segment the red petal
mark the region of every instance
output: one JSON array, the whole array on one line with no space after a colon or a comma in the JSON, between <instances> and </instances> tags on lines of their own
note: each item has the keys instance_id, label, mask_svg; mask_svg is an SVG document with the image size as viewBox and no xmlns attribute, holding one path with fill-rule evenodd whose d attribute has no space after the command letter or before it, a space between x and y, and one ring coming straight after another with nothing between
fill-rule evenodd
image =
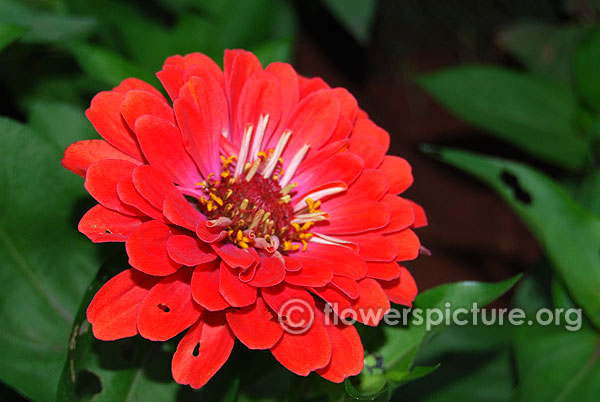
<instances>
[{"instance_id":1,"label":"red petal","mask_svg":"<svg viewBox=\"0 0 600 402\"><path fill-rule=\"evenodd\" d=\"M388 193L380 202L387 207L391 215L389 224L383 229L383 233L391 233L405 229L413 225L415 218L412 205L409 201L397 196Z\"/></svg>"},{"instance_id":2,"label":"red petal","mask_svg":"<svg viewBox=\"0 0 600 402\"><path fill-rule=\"evenodd\" d=\"M378 202L362 199L354 200L357 202L349 202L351 198L343 204L337 205L330 203L324 203L321 209L329 214L329 220L323 223L319 222L315 227L314 231L321 233L334 235L339 234L356 234L385 227L388 223L390 219L390 213L385 206Z\"/></svg>"},{"instance_id":3,"label":"red petal","mask_svg":"<svg viewBox=\"0 0 600 402\"><path fill-rule=\"evenodd\" d=\"M133 269L127 269L109 280L96 294L87 309L87 319L92 324L92 328L95 338L107 341L119 339L138 334L137 324L136 320L138 307L148 292L160 279L146 275Z\"/></svg>"},{"instance_id":4,"label":"red petal","mask_svg":"<svg viewBox=\"0 0 600 402\"><path fill-rule=\"evenodd\" d=\"M390 301L411 307L418 291L416 283L409 271L404 266L399 266L400 270L400 277L391 281L381 281L379 282L382 288L388 297Z\"/></svg>"},{"instance_id":5,"label":"red petal","mask_svg":"<svg viewBox=\"0 0 600 402\"><path fill-rule=\"evenodd\" d=\"M270 349L281 337L283 332L283 328L278 322L277 318L267 307L263 299L259 296L254 304L240 309L234 309L227 311L226 316L229 326L237 338L250 349Z\"/></svg>"},{"instance_id":6,"label":"red petal","mask_svg":"<svg viewBox=\"0 0 600 402\"><path fill-rule=\"evenodd\" d=\"M209 221L202 221L196 226L195 231L198 237L202 240L208 243L213 243L221 241L227 237L227 232L221 227L216 226L212 226Z\"/></svg>"},{"instance_id":7,"label":"red petal","mask_svg":"<svg viewBox=\"0 0 600 402\"><path fill-rule=\"evenodd\" d=\"M297 73L290 64L278 62L273 62L264 70L275 75L279 81L281 90L281 110L282 110L279 127L283 130L284 127L287 123L292 112L299 100L299 91ZM269 137L265 137L265 143L268 143Z\"/></svg>"},{"instance_id":8,"label":"red petal","mask_svg":"<svg viewBox=\"0 0 600 402\"><path fill-rule=\"evenodd\" d=\"M335 324L329 324L325 321L327 331L331 344L332 351L331 360L327 366L316 371L319 375L328 380L333 382L340 383L348 377L357 375L362 371L364 362L364 349L359 335L354 326L341 323ZM327 320L321 311L317 309L317 317L322 320Z\"/></svg>"},{"instance_id":9,"label":"red petal","mask_svg":"<svg viewBox=\"0 0 600 402\"><path fill-rule=\"evenodd\" d=\"M220 68L217 64L213 62L211 66L204 64L205 65L196 64L187 68L184 75L183 80L185 82L189 81L192 78L203 74L207 72L218 82L221 87L225 90L225 86L223 73Z\"/></svg>"},{"instance_id":10,"label":"red petal","mask_svg":"<svg viewBox=\"0 0 600 402\"><path fill-rule=\"evenodd\" d=\"M179 192L173 183L163 174L161 170L149 165L136 167L132 175L134 184L139 193L151 204L156 208L162 209L165 201L168 197L177 197L184 199L183 195Z\"/></svg>"},{"instance_id":11,"label":"red petal","mask_svg":"<svg viewBox=\"0 0 600 402\"><path fill-rule=\"evenodd\" d=\"M167 242L169 238L175 234L170 227L157 221L149 221L138 227L131 235L126 243L126 250L129 257L129 261L130 265L137 269L150 275L165 276L172 274L178 270L182 265L169 258L167 251Z\"/></svg>"},{"instance_id":12,"label":"red petal","mask_svg":"<svg viewBox=\"0 0 600 402\"><path fill-rule=\"evenodd\" d=\"M291 161L296 152L306 144L310 145L310 150L307 156L314 152L327 143L333 133L339 119L340 109L339 101L332 94L330 90L323 90L310 95L299 103L293 113L287 126L293 133L282 156L286 165Z\"/></svg>"},{"instance_id":13,"label":"red petal","mask_svg":"<svg viewBox=\"0 0 600 402\"><path fill-rule=\"evenodd\" d=\"M178 123L184 138L189 142L189 148L195 162L203 176L207 177L211 173L220 174L219 145L223 131L227 132L229 128L229 117L226 98L218 82L207 73L193 77L181 88L180 98L174 103L174 107Z\"/></svg>"},{"instance_id":14,"label":"red petal","mask_svg":"<svg viewBox=\"0 0 600 402\"><path fill-rule=\"evenodd\" d=\"M111 91L99 92L92 100L90 108L86 109L86 115L98 133L107 141L112 145L126 154L140 161L145 160L138 145L134 133L131 131L121 115L120 105L126 96L123 93Z\"/></svg>"},{"instance_id":15,"label":"red petal","mask_svg":"<svg viewBox=\"0 0 600 402\"><path fill-rule=\"evenodd\" d=\"M253 277L249 284L256 287L264 287L277 285L282 282L286 274L284 265L278 257L262 257Z\"/></svg>"},{"instance_id":16,"label":"red petal","mask_svg":"<svg viewBox=\"0 0 600 402\"><path fill-rule=\"evenodd\" d=\"M65 151L61 163L65 168L78 175L85 177L88 167L92 164L100 160L107 159L122 159L136 164L140 164L140 162L122 152L103 140L84 140L71 144Z\"/></svg>"},{"instance_id":17,"label":"red petal","mask_svg":"<svg viewBox=\"0 0 600 402\"><path fill-rule=\"evenodd\" d=\"M154 341L165 341L175 336L195 323L201 315L203 309L192 300L190 281L192 272L192 268L183 268L176 273L164 278L150 290L139 307L137 318L137 324L140 335Z\"/></svg>"},{"instance_id":18,"label":"red petal","mask_svg":"<svg viewBox=\"0 0 600 402\"><path fill-rule=\"evenodd\" d=\"M338 316L343 317L347 316L351 309L350 301L347 295L346 295L331 283L325 287L319 288L313 288L312 291L314 293L326 302Z\"/></svg>"},{"instance_id":19,"label":"red petal","mask_svg":"<svg viewBox=\"0 0 600 402\"><path fill-rule=\"evenodd\" d=\"M172 368L173 377L178 384L189 385L193 388L199 388L206 384L228 359L234 345L235 339L226 322L224 314L220 313L206 313L203 319L199 320L186 334L180 342L173 357Z\"/></svg>"},{"instance_id":20,"label":"red petal","mask_svg":"<svg viewBox=\"0 0 600 402\"><path fill-rule=\"evenodd\" d=\"M369 117L369 115L363 110L359 108L357 115L357 120L362 119L368 119Z\"/></svg>"},{"instance_id":21,"label":"red petal","mask_svg":"<svg viewBox=\"0 0 600 402\"><path fill-rule=\"evenodd\" d=\"M121 214L115 211L106 208L99 204L89 210L81 219L78 226L78 230L96 243L105 242L124 242L138 226L145 222L146 219L142 217L133 217Z\"/></svg>"},{"instance_id":22,"label":"red petal","mask_svg":"<svg viewBox=\"0 0 600 402\"><path fill-rule=\"evenodd\" d=\"M275 75L267 72L259 72L250 77L241 92L237 107L237 118L238 132L243 132L247 124L252 124L255 133L261 114L269 115L268 125L265 131L263 140L270 137L279 122L281 115L281 88L278 80Z\"/></svg>"},{"instance_id":23,"label":"red petal","mask_svg":"<svg viewBox=\"0 0 600 402\"><path fill-rule=\"evenodd\" d=\"M190 230L195 231L197 226L202 222L205 222L206 218L197 210L193 207L190 204L186 199L178 195L179 196L170 196L166 198L163 204L163 214L172 223Z\"/></svg>"},{"instance_id":24,"label":"red petal","mask_svg":"<svg viewBox=\"0 0 600 402\"><path fill-rule=\"evenodd\" d=\"M355 279L363 278L366 274L367 270L365 261L355 252L345 247L340 246L311 243L307 251L303 252L303 257L310 257L320 259L323 265L328 265L332 270L335 275L339 275Z\"/></svg>"},{"instance_id":25,"label":"red petal","mask_svg":"<svg viewBox=\"0 0 600 402\"><path fill-rule=\"evenodd\" d=\"M306 170L301 174L294 177L293 181L299 183L300 187L299 193L305 195L326 184L334 182L342 182L349 186L359 176L363 168L362 160L356 155L350 152L344 152L335 155L310 169Z\"/></svg>"},{"instance_id":26,"label":"red petal","mask_svg":"<svg viewBox=\"0 0 600 402\"><path fill-rule=\"evenodd\" d=\"M359 281L360 294L357 300L351 302L353 308L356 313L356 319L361 323L372 326L377 326L383 317L390 309L390 304L386 294L376 280L370 278L366 278Z\"/></svg>"},{"instance_id":27,"label":"red petal","mask_svg":"<svg viewBox=\"0 0 600 402\"><path fill-rule=\"evenodd\" d=\"M331 87L320 78L316 77L309 79L298 75L300 95L300 100L315 92L324 89L328 89Z\"/></svg>"},{"instance_id":28,"label":"red petal","mask_svg":"<svg viewBox=\"0 0 600 402\"><path fill-rule=\"evenodd\" d=\"M230 305L234 307L244 307L252 304L256 301L257 295L257 289L241 281L238 276L236 271L223 262L220 263L220 276L219 289L221 294Z\"/></svg>"},{"instance_id":29,"label":"red petal","mask_svg":"<svg viewBox=\"0 0 600 402\"><path fill-rule=\"evenodd\" d=\"M286 282L294 285L306 287L319 287L324 286L332 280L333 276L333 271L331 267L328 263L316 258L305 257L298 255L293 258L301 262L302 266L300 270L296 271L291 271L286 274L285 279Z\"/></svg>"},{"instance_id":30,"label":"red petal","mask_svg":"<svg viewBox=\"0 0 600 402\"><path fill-rule=\"evenodd\" d=\"M367 267L368 269L367 276L371 278L386 280L392 280L398 278L400 275L400 266L395 262L387 262L383 263L379 262L367 262Z\"/></svg>"},{"instance_id":31,"label":"red petal","mask_svg":"<svg viewBox=\"0 0 600 402\"><path fill-rule=\"evenodd\" d=\"M285 265L285 270L288 271L296 271L300 270L302 265L301 265L300 261L296 260L295 258L289 257L284 257Z\"/></svg>"},{"instance_id":32,"label":"red petal","mask_svg":"<svg viewBox=\"0 0 600 402\"><path fill-rule=\"evenodd\" d=\"M256 273L257 267L258 264L253 264L248 268L244 270L239 270L239 272L238 276L239 280L245 283L249 283L254 277Z\"/></svg>"},{"instance_id":33,"label":"red petal","mask_svg":"<svg viewBox=\"0 0 600 402\"><path fill-rule=\"evenodd\" d=\"M362 173L359 177L348 189L345 196L349 199L360 197L370 200L377 201L381 199L387 192L389 188L389 183L386 175L378 170L372 169L364 169Z\"/></svg>"},{"instance_id":34,"label":"red petal","mask_svg":"<svg viewBox=\"0 0 600 402\"><path fill-rule=\"evenodd\" d=\"M304 289L282 283L271 287L261 288L261 293L264 300L271 309L289 325L293 327L297 325L302 327L307 324L313 321L315 304L314 298Z\"/></svg>"},{"instance_id":35,"label":"red petal","mask_svg":"<svg viewBox=\"0 0 600 402\"><path fill-rule=\"evenodd\" d=\"M413 201L409 200L407 200L412 206L415 219L413 224L412 226L413 228L417 228L424 227L428 225L428 221L424 209L418 204Z\"/></svg>"},{"instance_id":36,"label":"red petal","mask_svg":"<svg viewBox=\"0 0 600 402\"><path fill-rule=\"evenodd\" d=\"M324 146L318 150L314 150L308 155L307 155L299 166L296 172L298 175L309 169L319 164L328 159L336 154L340 153L345 151L347 147L347 140L341 140L328 144ZM273 145L269 147L274 147L276 144L271 144Z\"/></svg>"},{"instance_id":37,"label":"red petal","mask_svg":"<svg viewBox=\"0 0 600 402\"><path fill-rule=\"evenodd\" d=\"M359 155L364 160L365 168L377 168L382 162L389 146L389 134L370 120L366 119L362 119L356 121L352 134L349 141L349 150Z\"/></svg>"},{"instance_id":38,"label":"red petal","mask_svg":"<svg viewBox=\"0 0 600 402\"><path fill-rule=\"evenodd\" d=\"M335 131L330 140L330 142L346 139L352 130L358 109L358 105L356 100L345 88L335 88L331 91L340 103L341 108L340 111L340 118L337 124Z\"/></svg>"},{"instance_id":39,"label":"red petal","mask_svg":"<svg viewBox=\"0 0 600 402\"><path fill-rule=\"evenodd\" d=\"M238 267L243 268L247 268L259 259L258 255L253 247L246 249L240 248L231 243L219 242L221 243L212 243L211 245L224 262L231 267L236 268Z\"/></svg>"},{"instance_id":40,"label":"red petal","mask_svg":"<svg viewBox=\"0 0 600 402\"><path fill-rule=\"evenodd\" d=\"M412 260L418 257L421 245L419 240L415 233L410 229L407 229L391 234L386 235L387 238L393 241L396 246L397 252L397 256L396 261L405 261Z\"/></svg>"},{"instance_id":41,"label":"red petal","mask_svg":"<svg viewBox=\"0 0 600 402\"><path fill-rule=\"evenodd\" d=\"M169 179L179 184L192 187L196 184L203 180L193 160L184 148L182 138L178 127L166 121L153 116L143 116L136 121L135 130L139 140L142 149L148 161L154 166L160 168ZM168 148L164 144L169 144Z\"/></svg>"},{"instance_id":42,"label":"red petal","mask_svg":"<svg viewBox=\"0 0 600 402\"><path fill-rule=\"evenodd\" d=\"M368 233L366 234L351 236L340 236L341 239L352 242L358 245L358 253L367 261L389 262L394 261L397 255L396 247L395 243L388 238L376 233Z\"/></svg>"},{"instance_id":43,"label":"red petal","mask_svg":"<svg viewBox=\"0 0 600 402\"><path fill-rule=\"evenodd\" d=\"M167 92L172 101L174 101L179 97L179 93L180 89L183 85L183 79L184 69L177 66L165 64L162 70L156 73L156 75L163 86Z\"/></svg>"},{"instance_id":44,"label":"red petal","mask_svg":"<svg viewBox=\"0 0 600 402\"><path fill-rule=\"evenodd\" d=\"M219 83L224 88L224 79L222 71L214 61L204 54L198 53L192 53L184 56L177 55L167 58L161 71L156 74L173 101L179 97L180 88L189 76L193 76L195 71L201 69L212 75Z\"/></svg>"},{"instance_id":45,"label":"red petal","mask_svg":"<svg viewBox=\"0 0 600 402\"><path fill-rule=\"evenodd\" d=\"M399 194L405 191L413 182L412 169L409 163L404 159L397 156L386 155L378 169L387 175L390 184L389 193L394 194Z\"/></svg>"},{"instance_id":46,"label":"red petal","mask_svg":"<svg viewBox=\"0 0 600 402\"><path fill-rule=\"evenodd\" d=\"M104 206L127 215L141 215L140 211L123 203L118 196L117 191L117 184L123 177L130 177L136 165L124 160L108 159L98 161L90 166L87 171L84 186L91 196Z\"/></svg>"},{"instance_id":47,"label":"red petal","mask_svg":"<svg viewBox=\"0 0 600 402\"><path fill-rule=\"evenodd\" d=\"M142 90L133 90L126 93L125 97L120 106L122 115L125 120L131 129L133 130L137 119L144 115L151 115L169 122L175 125L175 118L172 108L167 104L162 96L158 96Z\"/></svg>"},{"instance_id":48,"label":"red petal","mask_svg":"<svg viewBox=\"0 0 600 402\"><path fill-rule=\"evenodd\" d=\"M131 176L121 178L117 184L117 194L122 202L137 209L155 220L164 221L163 215L161 211L153 206L143 197L139 193L135 187Z\"/></svg>"},{"instance_id":49,"label":"red petal","mask_svg":"<svg viewBox=\"0 0 600 402\"><path fill-rule=\"evenodd\" d=\"M298 375L306 376L312 371L324 367L330 362L332 350L328 334L324 324L321 319L314 319L313 323L307 332L300 334L292 334L284 332L280 340L271 350L273 355L284 367Z\"/></svg>"},{"instance_id":50,"label":"red petal","mask_svg":"<svg viewBox=\"0 0 600 402\"><path fill-rule=\"evenodd\" d=\"M328 143L331 143L342 140L346 141L351 132L353 128L353 123L347 118L341 115L334 131L332 135L328 141Z\"/></svg>"},{"instance_id":51,"label":"red petal","mask_svg":"<svg viewBox=\"0 0 600 402\"><path fill-rule=\"evenodd\" d=\"M247 81L256 73L262 71L262 67L255 55L250 52L240 50L232 52L226 52L224 69L226 80L227 96L229 100L229 107L231 112L231 116L238 116L238 102L243 89ZM241 138L241 134L234 129L230 137L230 141L235 145L239 145Z\"/></svg>"},{"instance_id":52,"label":"red petal","mask_svg":"<svg viewBox=\"0 0 600 402\"><path fill-rule=\"evenodd\" d=\"M359 295L360 291L357 281L353 279L345 277L339 276L334 276L332 282L334 286L340 290L347 296L352 299L356 299Z\"/></svg>"},{"instance_id":53,"label":"red petal","mask_svg":"<svg viewBox=\"0 0 600 402\"><path fill-rule=\"evenodd\" d=\"M176 262L188 266L194 266L215 260L217 256L209 246L205 243L196 238L186 235L176 235L170 237L167 242L167 250L170 258Z\"/></svg>"},{"instance_id":54,"label":"red petal","mask_svg":"<svg viewBox=\"0 0 600 402\"><path fill-rule=\"evenodd\" d=\"M127 78L120 83L117 87L113 88L113 91L125 94L126 93L132 90L142 90L153 94L163 99L164 98L160 91L153 86L139 79L135 78Z\"/></svg>"},{"instance_id":55,"label":"red petal","mask_svg":"<svg viewBox=\"0 0 600 402\"><path fill-rule=\"evenodd\" d=\"M209 311L215 311L222 310L230 306L220 293L219 288L219 280L220 276L219 261L214 261L196 266L193 273L191 283L194 300Z\"/></svg>"}]
</instances>

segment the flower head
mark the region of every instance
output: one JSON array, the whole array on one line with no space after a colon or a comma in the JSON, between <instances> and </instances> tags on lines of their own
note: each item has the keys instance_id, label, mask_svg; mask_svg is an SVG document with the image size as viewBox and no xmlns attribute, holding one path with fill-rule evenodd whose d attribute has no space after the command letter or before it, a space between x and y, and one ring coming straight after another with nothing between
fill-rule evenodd
<instances>
[{"instance_id":1,"label":"flower head","mask_svg":"<svg viewBox=\"0 0 600 402\"><path fill-rule=\"evenodd\" d=\"M290 65L276 62L263 69L254 54L241 50L225 51L224 72L210 58L200 53L169 57L157 75L173 103L169 102L156 88L136 79L127 79L113 90L96 94L86 115L104 140L86 140L68 146L62 164L85 179L85 188L100 203L87 212L79 223L79 230L95 242L124 242L131 267L112 278L97 292L86 313L97 339L111 340L138 335L154 341L165 341L187 330L173 357L172 370L176 382L201 388L228 359L236 338L250 349L269 349L276 359L295 374L306 375L313 371L335 383L360 372L363 366L363 348L355 327L327 318L328 310L343 318L350 315L367 325L377 325L392 302L410 305L418 290L409 272L396 262L417 258L421 244L412 229L427 224L424 212L416 203L397 196L412 184L411 167L402 157L386 156L390 136L370 120L347 90L330 87L319 78L308 79L298 75Z\"/></svg>"}]
</instances>

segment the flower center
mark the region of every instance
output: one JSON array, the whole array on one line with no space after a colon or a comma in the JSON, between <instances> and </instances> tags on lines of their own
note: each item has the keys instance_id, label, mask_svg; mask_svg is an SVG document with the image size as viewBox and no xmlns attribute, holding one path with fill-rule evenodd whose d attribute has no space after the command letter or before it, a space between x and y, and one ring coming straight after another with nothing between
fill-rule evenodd
<instances>
[{"instance_id":1,"label":"flower center","mask_svg":"<svg viewBox=\"0 0 600 402\"><path fill-rule=\"evenodd\" d=\"M278 182L270 178L265 178L259 175L255 175L249 180L240 180L223 178L222 182L212 182L207 187L208 198L200 200L206 209L205 214L211 220L221 219L222 223L228 223L227 228L231 240L239 246L245 248L249 242L259 238L268 240L273 236L283 239L289 231L291 221L293 217L293 210L290 204L290 195L284 194Z\"/></svg>"},{"instance_id":2,"label":"flower center","mask_svg":"<svg viewBox=\"0 0 600 402\"><path fill-rule=\"evenodd\" d=\"M239 247L246 248L250 245L272 252L277 251L282 252L307 248L307 241L313 234L308 231L322 213L319 209L320 201L315 202L309 198L305 200L306 206L301 210L309 214L297 215L291 205L291 196L297 184L293 183L281 188L282 161L278 160L270 174L264 174L265 167L273 155L272 149L268 155L264 152L259 153L253 164L246 163L236 178L237 164L232 163L237 157L222 158L222 171L218 181L213 173L201 184L206 196L201 198L198 206L203 214L214 224L223 228L228 232L228 240Z\"/></svg>"},{"instance_id":3,"label":"flower center","mask_svg":"<svg viewBox=\"0 0 600 402\"><path fill-rule=\"evenodd\" d=\"M290 203L297 183L291 183L294 174L309 149L308 143L300 148L291 159L284 173L281 155L292 133L289 129L283 132L275 148L265 152L260 150L263 138L269 119L269 115L261 115L255 133L251 124L246 125L238 156L221 157L222 167L220 175L211 174L202 182L198 184L204 193L197 205L203 214L208 217L211 225L227 230L229 241L241 248L252 247L265 250L270 253L307 249L307 242L314 235L308 231L315 222L328 219L328 214L318 209L321 203L310 198L304 198L293 207Z\"/></svg>"}]
</instances>

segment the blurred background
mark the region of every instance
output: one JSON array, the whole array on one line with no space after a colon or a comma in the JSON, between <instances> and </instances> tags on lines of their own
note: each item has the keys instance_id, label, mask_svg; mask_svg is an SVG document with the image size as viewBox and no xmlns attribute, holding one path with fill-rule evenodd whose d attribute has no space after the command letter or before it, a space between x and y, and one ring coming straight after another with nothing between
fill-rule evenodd
<instances>
[{"instance_id":1,"label":"blurred background","mask_svg":"<svg viewBox=\"0 0 600 402\"><path fill-rule=\"evenodd\" d=\"M248 1L156 0L0 0L0 114L23 124L55 148L47 158L6 162L0 183L10 186L13 168L40 180L74 180L71 189L81 185L65 172L56 173L61 150L73 141L95 136L83 113L94 93L114 87L125 77L135 76L159 86L154 74L169 55L200 51L220 62L224 48L244 48L254 51L265 66L272 61L290 61L301 75L322 77L329 85L346 87L372 119L391 134L390 153L406 158L412 165L415 182L406 195L426 208L430 225L418 232L423 245L433 253L407 264L422 291L456 280L497 282L525 272L521 285L494 302L493 307L551 305L560 290L567 305L586 305L586 296L572 297L578 286L571 283L561 258L548 251L544 228L508 199L501 188L495 187L505 201L474 177L486 178L447 155L439 149L456 148L518 161L561 183L560 187L593 215L599 211L595 155L597 119L594 88L600 84L596 61L600 61L600 48L594 40L599 7L594 0L252 0ZM442 366L429 376L394 391L394 400L455 401L551 400L538 390L564 361L553 362L528 384L520 374L537 360L516 358L516 351L530 348L522 339L545 339L541 334L508 334L506 329L451 328L431 342L416 361L425 365L442 361ZM513 85L526 91L502 94L492 85L482 93L484 105L478 108L477 80L445 80L436 73L466 65L493 65L548 81L573 98L573 129L584 150L557 140L554 147L542 144L554 138L526 134L540 127L552 134L554 103L547 109L535 105L548 97L518 80ZM587 378L590 372L598 374L598 351L590 356L587 349L581 352L582 366L565 369L569 377L582 376L586 389L557 375L561 390L556 400L598 400L600 377ZM59 373L48 379L47 389L29 389L13 371L15 363L8 359L0 365L0 378L9 385L0 389L0 400L46 399ZM83 249L81 259L94 259L73 283L73 294L65 296L73 313L103 257L113 251L109 246L100 257L74 233L68 233L74 244ZM59 233L71 231L90 201L78 190L68 190L70 212ZM506 107L506 99L515 100L515 125L504 125L494 113ZM8 308L3 306L3 327L27 331L30 326L17 325ZM598 334L593 330L583 339L560 339L566 345L595 343ZM262 400L250 392L238 394L238 400ZM5 215L9 205L25 205L4 198L0 203ZM44 202L43 187L33 187L38 202ZM82 399L94 399L92 389L76 393ZM543 203L532 188L525 188L524 193ZM592 318L600 297L596 291L597 300L589 303ZM18 145L4 144L3 158ZM578 49L591 48L589 59ZM570 255L577 252L577 245L568 245ZM0 301L6 307L10 301L5 294ZM5 223L6 232L19 221ZM68 252L63 241L56 250ZM499 79L497 88L510 88ZM596 266L576 269L597 271ZM1 277L11 276L8 267ZM566 236L567 243L579 240Z\"/></svg>"}]
</instances>

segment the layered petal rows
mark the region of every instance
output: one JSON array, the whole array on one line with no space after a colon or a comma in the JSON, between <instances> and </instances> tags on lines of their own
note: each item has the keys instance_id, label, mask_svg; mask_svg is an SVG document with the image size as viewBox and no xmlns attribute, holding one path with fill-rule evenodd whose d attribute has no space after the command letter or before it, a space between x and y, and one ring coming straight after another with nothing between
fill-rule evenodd
<instances>
[{"instance_id":1,"label":"layered petal rows","mask_svg":"<svg viewBox=\"0 0 600 402\"><path fill-rule=\"evenodd\" d=\"M202 53L170 57L157 75L171 100L152 86L131 77L117 87L94 96L86 115L103 139L80 141L66 148L62 166L85 178L85 188L98 203L83 216L78 229L94 242L124 242L131 267L109 280L94 297L86 313L97 339L112 340L138 335L154 341L165 341L185 331L172 360L172 373L176 381L199 389L226 363L236 339L250 349L268 349L281 364L300 376L314 371L330 381L339 382L363 370L363 345L354 326L327 316L332 309L339 318L352 317L367 325L376 326L393 302L410 306L417 292L416 283L401 262L417 258L421 245L413 230L428 223L422 207L400 196L412 183L411 166L401 157L386 155L390 136L367 117L351 94L341 88L332 89L319 78L308 79L298 75L288 63L272 63L264 69L252 53L241 50L225 51L224 70ZM292 302L303 309L288 309Z\"/></svg>"}]
</instances>

